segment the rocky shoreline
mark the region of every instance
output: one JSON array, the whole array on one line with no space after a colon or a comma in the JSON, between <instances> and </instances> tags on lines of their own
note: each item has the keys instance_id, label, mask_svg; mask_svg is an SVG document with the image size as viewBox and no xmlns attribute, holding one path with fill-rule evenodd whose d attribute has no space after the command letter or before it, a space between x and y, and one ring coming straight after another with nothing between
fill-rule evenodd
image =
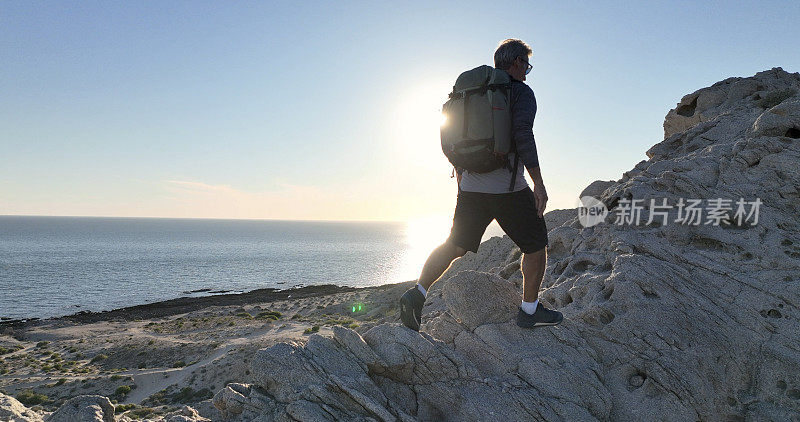
<instances>
[{"instance_id":1,"label":"rocky shoreline","mask_svg":"<svg viewBox=\"0 0 800 422\"><path fill-rule=\"evenodd\" d=\"M218 306L241 305L256 303L263 303L292 298L302 298L311 296L332 294L357 290L373 288L367 287L358 288L354 287L330 285L316 285L287 289L266 288L240 293L225 293L195 297L183 297L103 311L82 311L68 315L44 319L38 318L13 319L9 318L0 321L0 332L6 327L19 327L42 321L53 321L64 320L80 323L88 323L102 321L144 319L170 316L192 311L210 306Z\"/></svg>"}]
</instances>

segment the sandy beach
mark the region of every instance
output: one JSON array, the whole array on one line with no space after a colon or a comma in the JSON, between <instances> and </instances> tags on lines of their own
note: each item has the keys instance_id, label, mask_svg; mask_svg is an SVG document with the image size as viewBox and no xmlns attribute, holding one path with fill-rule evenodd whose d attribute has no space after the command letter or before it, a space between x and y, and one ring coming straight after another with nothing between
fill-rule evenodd
<instances>
[{"instance_id":1,"label":"sandy beach","mask_svg":"<svg viewBox=\"0 0 800 422\"><path fill-rule=\"evenodd\" d=\"M66 400L78 395L95 394L109 397L117 407L117 417L126 416L132 419L152 417L176 410L186 403L208 418L217 419L218 415L210 400L214 393L230 382L247 382L249 361L255 351L283 341L302 343L313 333L328 334L334 325L345 326L361 333L380 323L397 320L395 301L412 282L366 288L353 288L328 285L285 290L264 289L246 293L192 298L183 298L97 313L84 312L59 318L25 321L4 321L0 326L0 391L17 398L37 412L53 411Z\"/></svg>"}]
</instances>

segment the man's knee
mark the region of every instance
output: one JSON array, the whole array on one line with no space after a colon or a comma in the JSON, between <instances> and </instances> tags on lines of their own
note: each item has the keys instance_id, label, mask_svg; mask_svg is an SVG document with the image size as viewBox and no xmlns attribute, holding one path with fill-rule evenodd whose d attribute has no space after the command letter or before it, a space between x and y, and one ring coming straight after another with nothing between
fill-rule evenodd
<instances>
[{"instance_id":1,"label":"man's knee","mask_svg":"<svg viewBox=\"0 0 800 422\"><path fill-rule=\"evenodd\" d=\"M466 254L467 250L466 249L456 245L452 243L448 240L445 244L451 252L451 254L455 257L453 258L461 257Z\"/></svg>"},{"instance_id":2,"label":"man's knee","mask_svg":"<svg viewBox=\"0 0 800 422\"><path fill-rule=\"evenodd\" d=\"M535 260L533 259L539 260L543 257L546 256L546 247L543 247L539 249L532 252L527 252L522 254L522 261L531 260Z\"/></svg>"}]
</instances>

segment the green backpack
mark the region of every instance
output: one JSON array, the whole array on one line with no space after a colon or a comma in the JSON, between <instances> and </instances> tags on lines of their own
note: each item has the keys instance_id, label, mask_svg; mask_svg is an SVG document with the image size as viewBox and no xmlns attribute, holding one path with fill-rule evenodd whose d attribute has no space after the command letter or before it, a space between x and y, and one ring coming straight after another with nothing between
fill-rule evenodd
<instances>
[{"instance_id":1,"label":"green backpack","mask_svg":"<svg viewBox=\"0 0 800 422\"><path fill-rule=\"evenodd\" d=\"M508 153L513 150L511 131L510 95L511 79L505 71L484 65L464 72L459 76L447 101L443 106L443 113L447 119L441 127L441 138L442 150L454 167L477 173L484 173L501 168L512 169L508 162ZM518 168L518 159L515 154L513 175L516 175ZM513 190L514 176L509 190Z\"/></svg>"}]
</instances>

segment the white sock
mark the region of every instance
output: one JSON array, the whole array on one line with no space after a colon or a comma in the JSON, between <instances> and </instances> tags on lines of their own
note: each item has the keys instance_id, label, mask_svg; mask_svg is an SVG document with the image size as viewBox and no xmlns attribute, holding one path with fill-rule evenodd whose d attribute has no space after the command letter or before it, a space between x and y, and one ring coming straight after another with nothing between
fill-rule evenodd
<instances>
[{"instance_id":1,"label":"white sock","mask_svg":"<svg viewBox=\"0 0 800 422\"><path fill-rule=\"evenodd\" d=\"M536 301L532 302L528 302L522 301L521 307L523 311L530 315L534 314L538 305L538 298Z\"/></svg>"},{"instance_id":2,"label":"white sock","mask_svg":"<svg viewBox=\"0 0 800 422\"><path fill-rule=\"evenodd\" d=\"M421 293L426 297L427 296L427 292L425 288L423 286L418 283L417 282L416 286Z\"/></svg>"}]
</instances>

